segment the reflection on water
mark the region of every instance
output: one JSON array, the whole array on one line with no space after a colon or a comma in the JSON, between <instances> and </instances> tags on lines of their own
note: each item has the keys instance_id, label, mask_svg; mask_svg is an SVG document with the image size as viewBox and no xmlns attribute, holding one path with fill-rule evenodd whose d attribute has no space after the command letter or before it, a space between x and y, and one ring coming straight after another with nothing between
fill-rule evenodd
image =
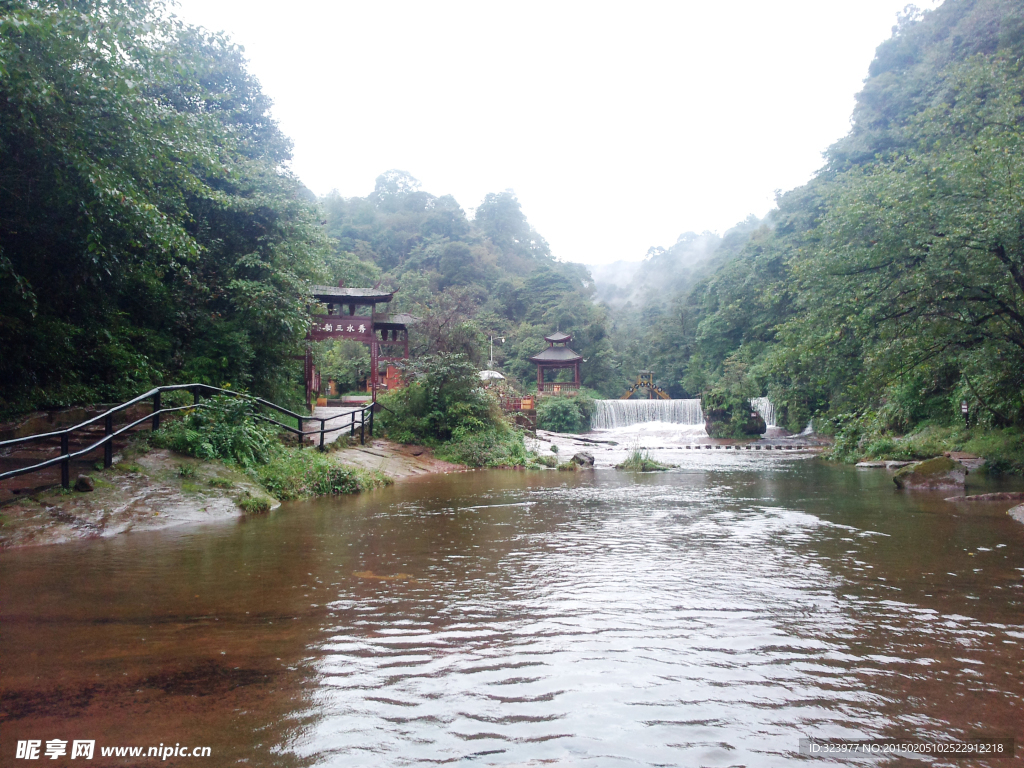
<instances>
[{"instance_id":1,"label":"reflection on water","mask_svg":"<svg viewBox=\"0 0 1024 768\"><path fill-rule=\"evenodd\" d=\"M1024 528L1002 514L1005 506L959 512L936 497L899 495L884 472L868 473L785 457L713 466L704 456L672 474L480 472L433 478L354 498L296 505L244 525L130 536L117 540L5 553L0 560L0 636L3 732L0 764L13 764L13 739L95 738L99 744L189 743L213 746L216 765L398 765L468 761L483 765L806 765L797 753L799 737L916 736L931 739L991 735L1024 738Z\"/></svg>"}]
</instances>

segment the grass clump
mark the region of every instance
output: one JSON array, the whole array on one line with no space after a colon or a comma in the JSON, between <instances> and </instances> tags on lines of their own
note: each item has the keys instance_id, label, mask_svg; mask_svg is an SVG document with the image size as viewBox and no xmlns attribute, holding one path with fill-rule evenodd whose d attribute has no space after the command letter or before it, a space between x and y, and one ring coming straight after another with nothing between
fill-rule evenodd
<instances>
[{"instance_id":1,"label":"grass clump","mask_svg":"<svg viewBox=\"0 0 1024 768\"><path fill-rule=\"evenodd\" d=\"M265 496L255 496L247 491L243 491L235 500L238 505L248 515L263 514L269 511L271 507L271 500Z\"/></svg>"},{"instance_id":2,"label":"grass clump","mask_svg":"<svg viewBox=\"0 0 1024 768\"><path fill-rule=\"evenodd\" d=\"M207 483L210 487L222 489L230 489L234 487L234 483L230 480L226 478L217 477L213 477L208 479Z\"/></svg>"},{"instance_id":3,"label":"grass clump","mask_svg":"<svg viewBox=\"0 0 1024 768\"><path fill-rule=\"evenodd\" d=\"M618 469L637 472L650 472L665 471L673 467L674 465L663 464L652 459L648 451L641 448L638 443L634 443L626 459L615 467Z\"/></svg>"},{"instance_id":4,"label":"grass clump","mask_svg":"<svg viewBox=\"0 0 1024 768\"><path fill-rule=\"evenodd\" d=\"M368 490L394 482L381 472L364 470L342 466L326 454L311 450L283 449L268 463L249 468L250 473L272 494L279 499L284 500L307 498L318 496L345 494Z\"/></svg>"},{"instance_id":5,"label":"grass clump","mask_svg":"<svg viewBox=\"0 0 1024 768\"><path fill-rule=\"evenodd\" d=\"M556 468L558 464L557 458L553 456L544 456L538 455L530 458L530 463L550 468Z\"/></svg>"},{"instance_id":6,"label":"grass clump","mask_svg":"<svg viewBox=\"0 0 1024 768\"><path fill-rule=\"evenodd\" d=\"M257 420L254 402L245 397L218 395L207 400L179 420L168 423L163 429L152 434L150 439L153 444L204 460L223 459L248 467L268 463L279 446L275 430Z\"/></svg>"}]
</instances>

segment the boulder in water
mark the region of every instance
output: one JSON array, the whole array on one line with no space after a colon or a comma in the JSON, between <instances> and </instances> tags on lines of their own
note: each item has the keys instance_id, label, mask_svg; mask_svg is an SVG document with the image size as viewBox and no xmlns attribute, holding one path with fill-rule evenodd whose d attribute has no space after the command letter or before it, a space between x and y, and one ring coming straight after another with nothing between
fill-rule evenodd
<instances>
[{"instance_id":1,"label":"boulder in water","mask_svg":"<svg viewBox=\"0 0 1024 768\"><path fill-rule=\"evenodd\" d=\"M586 452L576 452L570 461L577 464L580 466L593 467L595 463L595 459L592 453Z\"/></svg>"},{"instance_id":2,"label":"boulder in water","mask_svg":"<svg viewBox=\"0 0 1024 768\"><path fill-rule=\"evenodd\" d=\"M1009 515L1015 520L1023 524L1024 524L1024 504L1021 504L1010 509L1007 513Z\"/></svg>"},{"instance_id":3,"label":"boulder in water","mask_svg":"<svg viewBox=\"0 0 1024 768\"><path fill-rule=\"evenodd\" d=\"M902 489L915 490L956 487L964 487L966 476L968 472L967 468L947 457L936 457L900 469L894 474L893 479L897 487Z\"/></svg>"}]
</instances>

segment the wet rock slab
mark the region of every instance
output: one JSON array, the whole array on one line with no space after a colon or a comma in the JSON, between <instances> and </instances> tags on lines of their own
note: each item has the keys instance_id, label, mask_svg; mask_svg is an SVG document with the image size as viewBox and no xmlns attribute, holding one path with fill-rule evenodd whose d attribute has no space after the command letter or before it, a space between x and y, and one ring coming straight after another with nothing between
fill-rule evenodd
<instances>
[{"instance_id":1,"label":"wet rock slab","mask_svg":"<svg viewBox=\"0 0 1024 768\"><path fill-rule=\"evenodd\" d=\"M155 530L180 525L234 520L244 515L234 499L242 492L263 496L267 494L244 475L219 464L205 463L164 450L157 450L131 461L121 461L109 470L82 476L76 484L84 490L66 492L57 488L0 506L0 548L44 545L90 538L107 538L131 531ZM221 487L209 485L212 480Z\"/></svg>"}]
</instances>

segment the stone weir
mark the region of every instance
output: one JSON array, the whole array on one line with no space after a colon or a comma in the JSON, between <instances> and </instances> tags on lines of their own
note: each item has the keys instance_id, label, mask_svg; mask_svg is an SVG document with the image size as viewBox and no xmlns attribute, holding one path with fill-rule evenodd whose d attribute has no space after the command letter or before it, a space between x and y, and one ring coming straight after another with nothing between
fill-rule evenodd
<instances>
[{"instance_id":1,"label":"stone weir","mask_svg":"<svg viewBox=\"0 0 1024 768\"><path fill-rule=\"evenodd\" d=\"M704 423L704 417L699 399L679 399L675 400L595 400L596 409L592 422L592 429L615 429L648 422L662 422L702 428Z\"/></svg>"}]
</instances>

